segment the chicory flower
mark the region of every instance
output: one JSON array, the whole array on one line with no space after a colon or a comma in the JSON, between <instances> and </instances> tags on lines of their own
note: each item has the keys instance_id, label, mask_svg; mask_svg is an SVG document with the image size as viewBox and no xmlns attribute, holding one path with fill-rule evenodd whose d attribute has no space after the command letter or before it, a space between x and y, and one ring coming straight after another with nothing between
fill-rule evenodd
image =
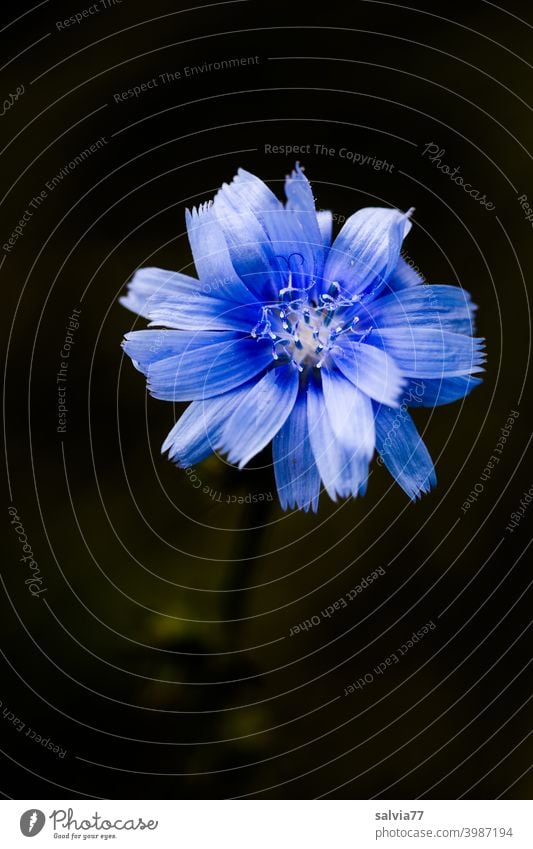
<instances>
[{"instance_id":1,"label":"chicory flower","mask_svg":"<svg viewBox=\"0 0 533 849\"><path fill-rule=\"evenodd\" d=\"M395 479L413 501L436 483L433 462L406 408L412 405L435 406L462 398L481 381L473 375L483 370L483 340L473 337L473 304L464 289L448 285L427 285L401 255L402 241L411 229L410 213L388 208L363 208L352 215L332 241L332 213L316 210L311 187L299 164L285 182L286 203L282 203L263 181L241 168L231 184L224 184L212 201L186 212L187 230L198 278L154 267L136 271L121 304L150 321L150 329L127 333L122 347L146 378L150 394L158 400L191 402L161 447L179 467L190 468L217 450L241 468L272 441L274 472L282 507L316 511L322 485L333 500L365 493L370 462L376 450Z\"/></svg>"}]
</instances>

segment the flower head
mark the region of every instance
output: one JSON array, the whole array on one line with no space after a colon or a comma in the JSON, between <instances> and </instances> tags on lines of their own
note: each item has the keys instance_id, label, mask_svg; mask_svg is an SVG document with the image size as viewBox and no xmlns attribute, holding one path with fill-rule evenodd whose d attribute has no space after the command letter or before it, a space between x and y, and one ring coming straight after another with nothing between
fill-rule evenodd
<instances>
[{"instance_id":1,"label":"flower head","mask_svg":"<svg viewBox=\"0 0 533 849\"><path fill-rule=\"evenodd\" d=\"M447 285L427 285L401 255L402 241L411 228L410 212L384 208L363 208L350 217L332 243L332 213L316 210L310 184L298 164L285 183L286 201L284 205L259 178L241 169L231 184L224 184L213 200L186 214L188 234L198 278L155 268L143 268L134 275L122 305L150 320L152 329L127 333L123 348L146 378L151 395L162 400L191 402L161 447L181 468L188 468L218 450L242 468L272 440L275 475L282 508L317 509L321 483L332 499L365 493L370 460L377 448L384 464L412 500L436 483L432 460L406 408L412 405L433 406L462 398L481 380L471 375L483 370L482 339L473 338L473 304L464 289Z\"/></svg>"}]
</instances>

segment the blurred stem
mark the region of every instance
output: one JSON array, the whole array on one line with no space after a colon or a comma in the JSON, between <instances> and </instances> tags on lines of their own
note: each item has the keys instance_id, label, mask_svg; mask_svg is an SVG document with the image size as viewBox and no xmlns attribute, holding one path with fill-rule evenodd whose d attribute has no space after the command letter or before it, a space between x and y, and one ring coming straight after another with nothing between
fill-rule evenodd
<instances>
[{"instance_id":1,"label":"blurred stem","mask_svg":"<svg viewBox=\"0 0 533 849\"><path fill-rule=\"evenodd\" d=\"M229 565L226 586L225 601L223 607L223 618L228 622L227 626L228 642L233 650L239 646L246 623L243 619L249 600L250 591L259 564L266 535L269 512L272 502L263 501L253 504L247 515L250 517L250 525L255 528L249 532L241 532L238 536L238 541L235 560Z\"/></svg>"}]
</instances>

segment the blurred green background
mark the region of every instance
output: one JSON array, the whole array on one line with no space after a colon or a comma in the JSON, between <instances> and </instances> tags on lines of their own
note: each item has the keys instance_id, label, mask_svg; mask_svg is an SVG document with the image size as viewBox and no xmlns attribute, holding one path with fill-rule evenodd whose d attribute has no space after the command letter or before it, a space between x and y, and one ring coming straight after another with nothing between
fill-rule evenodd
<instances>
[{"instance_id":1,"label":"blurred green background","mask_svg":"<svg viewBox=\"0 0 533 849\"><path fill-rule=\"evenodd\" d=\"M29 207L33 212L11 250L0 253L7 371L5 406L7 468L2 675L4 793L19 797L216 798L227 796L445 798L531 795L530 622L529 513L511 535L506 526L531 483L527 378L530 346L529 289L533 235L517 197L532 193L531 32L526 5L477 2L438 9L377 2L329 3L315 12L308 4L233 2L193 9L160 0L149 5L123 0L66 27L57 24L89 6L51 1L23 17L21 4L4 3L2 96L25 89L2 116L2 244ZM283 513L278 506L268 449L241 473L214 456L194 470L195 480L160 456L160 445L182 408L147 398L143 378L121 355L122 334L146 324L117 304L134 269L147 264L193 273L184 224L184 209L207 199L242 166L264 178L277 193L297 157L306 168L319 206L344 217L363 205L416 207L405 250L429 282L464 285L479 306L479 333L487 338L489 360L484 385L461 404L414 412L436 464L439 487L415 505L375 463L365 499L334 504L323 493L318 515ZM66 434L57 434L57 375L68 316L82 309L68 368ZM46 593L32 599L7 507L15 504L43 576ZM481 476L511 409L519 412L500 461L476 502L464 514L461 507ZM439 144L445 161L495 204L492 212L467 195L422 153L427 143ZM429 620L438 626L381 676L371 672ZM386 572L329 619L319 614L379 567ZM17 729L9 712L67 751L62 759ZM187 76L184 68L239 57L258 57L250 64ZM355 164L339 154L342 148L391 163L389 171ZM48 190L45 184L101 137L102 145ZM264 145L310 145L303 157L265 152ZM374 682L345 697L346 685L370 673ZM292 627L320 615L320 624L290 637ZM157 83L125 101L117 95L155 79ZM182 78L164 84L159 76L178 71ZM47 193L35 210L28 205L43 189Z\"/></svg>"}]
</instances>

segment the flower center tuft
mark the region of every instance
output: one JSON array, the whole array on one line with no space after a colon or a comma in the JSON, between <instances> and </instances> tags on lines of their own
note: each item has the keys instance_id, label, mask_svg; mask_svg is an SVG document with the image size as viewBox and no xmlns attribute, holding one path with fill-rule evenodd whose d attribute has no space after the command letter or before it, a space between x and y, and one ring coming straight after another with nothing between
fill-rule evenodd
<instances>
[{"instance_id":1,"label":"flower center tuft","mask_svg":"<svg viewBox=\"0 0 533 849\"><path fill-rule=\"evenodd\" d=\"M292 287L291 274L287 286L279 290L279 301L261 306L259 319L251 332L252 337L258 339L268 339L272 344L272 354L274 360L290 361L301 373L306 368L320 368L341 335L349 333L355 334L355 341L363 342L371 329L361 332L358 328L360 319L357 313L361 298L357 295L347 296L343 294L338 283L332 283L327 293L311 297L308 289L300 289Z\"/></svg>"}]
</instances>

